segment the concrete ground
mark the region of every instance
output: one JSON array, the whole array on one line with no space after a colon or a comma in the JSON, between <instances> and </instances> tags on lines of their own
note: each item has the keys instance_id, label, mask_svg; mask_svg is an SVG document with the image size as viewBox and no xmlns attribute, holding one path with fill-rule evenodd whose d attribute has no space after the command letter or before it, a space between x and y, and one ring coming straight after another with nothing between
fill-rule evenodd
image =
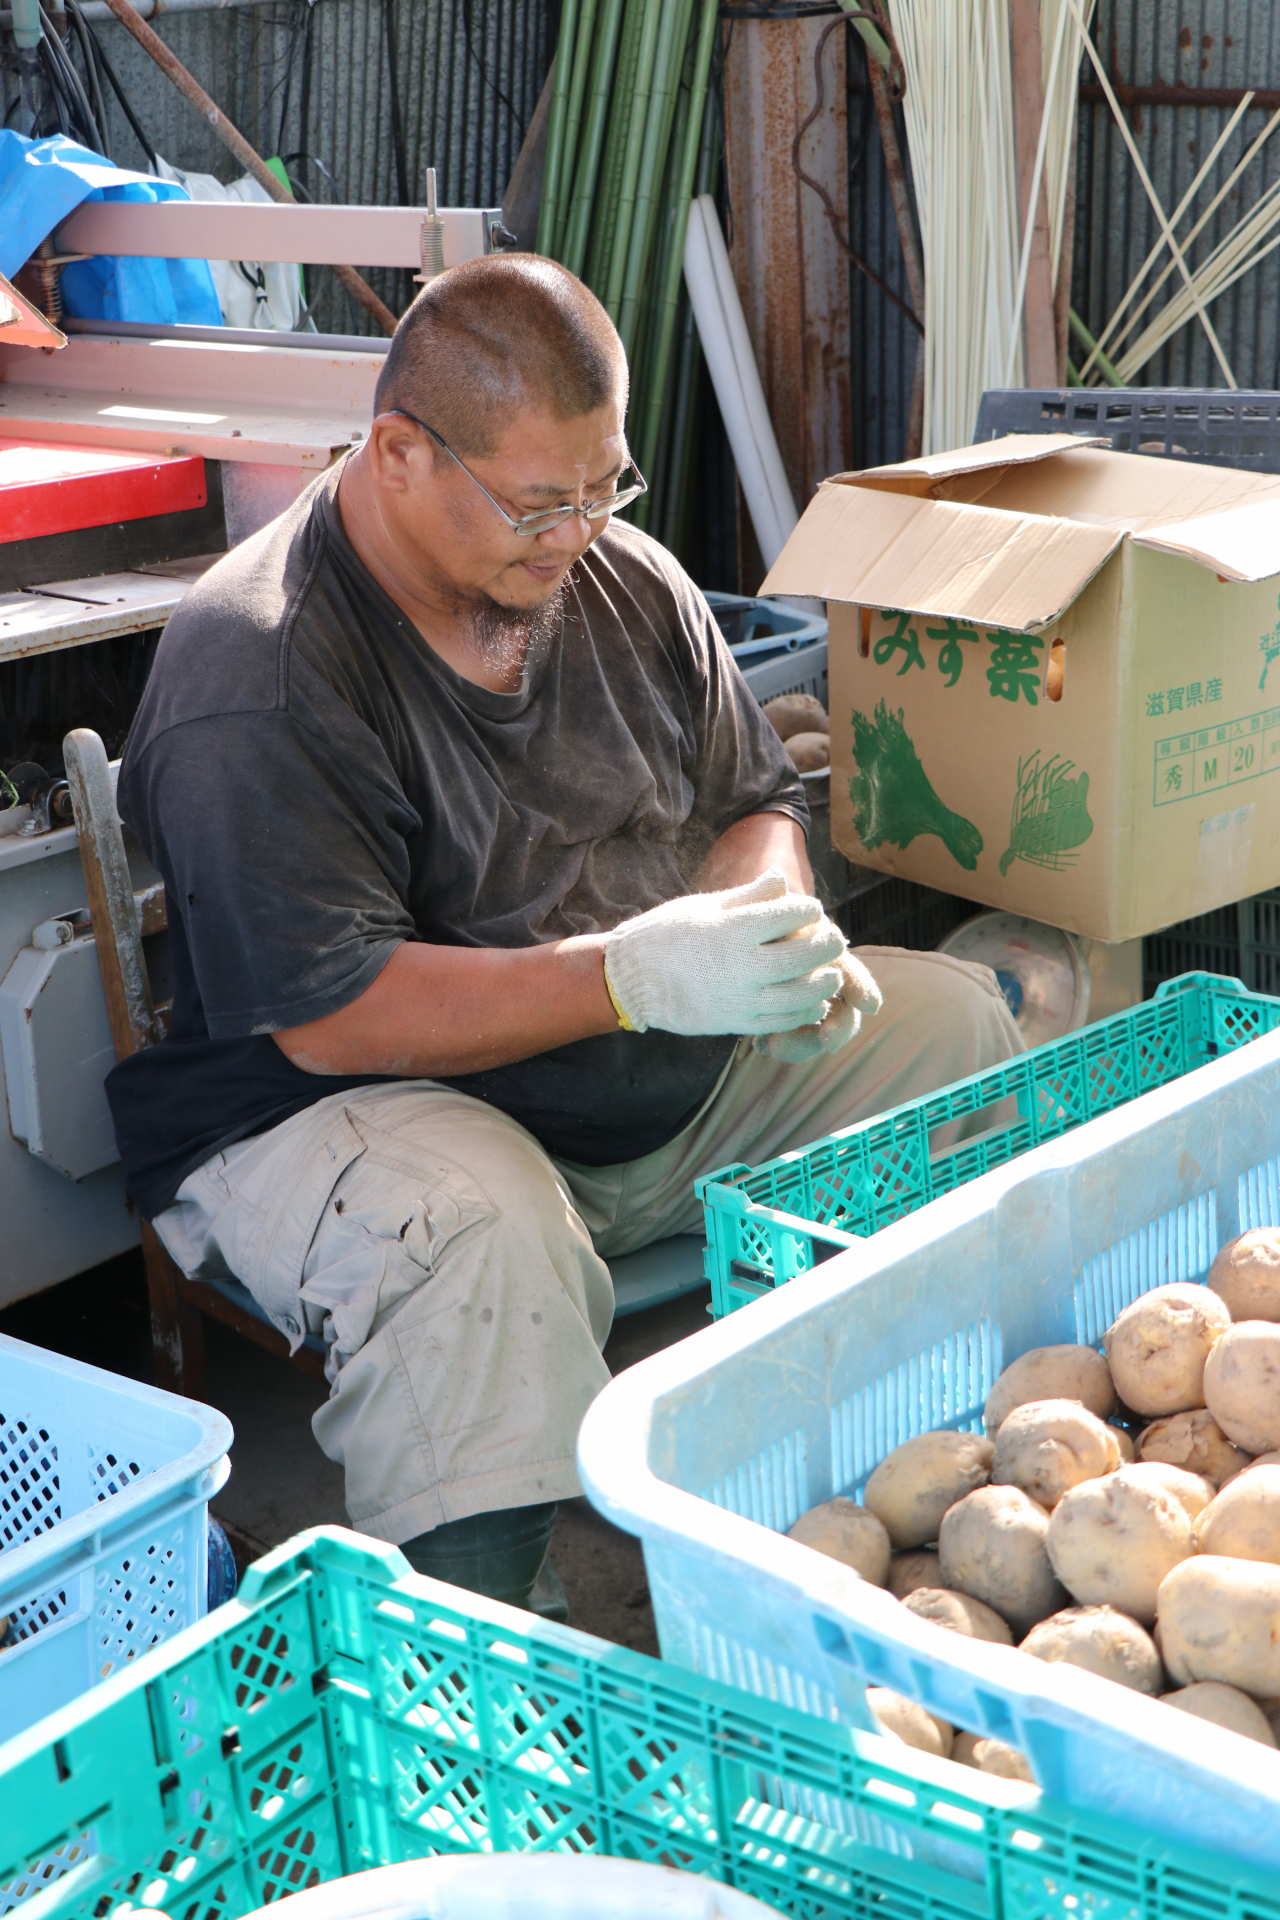
<instances>
[{"instance_id":1,"label":"concrete ground","mask_svg":"<svg viewBox=\"0 0 1280 1920\"><path fill-rule=\"evenodd\" d=\"M231 1477L213 1504L242 1566L306 1527L325 1523L347 1525L341 1471L322 1454L310 1432L310 1417L327 1388L214 1321L206 1320L208 1401L226 1414L235 1430ZM131 1253L0 1312L0 1332L143 1381L151 1379L149 1315L140 1254ZM597 1514L584 1497L561 1505L549 1556L564 1582L573 1626L654 1656L659 1652L640 1544ZM708 1324L708 1287L617 1322L604 1356L615 1374Z\"/></svg>"}]
</instances>

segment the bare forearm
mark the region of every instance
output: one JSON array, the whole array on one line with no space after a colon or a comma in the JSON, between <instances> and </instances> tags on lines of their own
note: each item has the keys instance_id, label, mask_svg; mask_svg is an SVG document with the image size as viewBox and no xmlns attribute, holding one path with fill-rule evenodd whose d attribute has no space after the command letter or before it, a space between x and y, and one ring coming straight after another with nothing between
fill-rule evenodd
<instances>
[{"instance_id":1,"label":"bare forearm","mask_svg":"<svg viewBox=\"0 0 1280 1920\"><path fill-rule=\"evenodd\" d=\"M400 945L369 988L340 1011L273 1036L284 1053L304 1071L321 1074L379 1073L410 1078L463 1074L514 1062L578 1039L617 1029L618 1021L604 982L602 935L577 937L548 945L510 950L443 947L409 942Z\"/></svg>"},{"instance_id":2,"label":"bare forearm","mask_svg":"<svg viewBox=\"0 0 1280 1920\"><path fill-rule=\"evenodd\" d=\"M285 1055L303 1070L318 1074L384 1074L409 1078L460 1075L515 1062L583 1038L617 1030L618 1018L604 981L604 934L519 949L447 947L408 942L399 946L370 988L337 1012L273 1036ZM747 816L713 844L698 880L701 892L741 885L774 866L782 871L792 892L811 893L813 884L800 827L786 815L772 813Z\"/></svg>"},{"instance_id":3,"label":"bare forearm","mask_svg":"<svg viewBox=\"0 0 1280 1920\"><path fill-rule=\"evenodd\" d=\"M813 894L813 880L802 829L790 816L773 811L745 816L714 841L697 879L700 892L719 890L749 882L773 866L783 872L791 892Z\"/></svg>"}]
</instances>

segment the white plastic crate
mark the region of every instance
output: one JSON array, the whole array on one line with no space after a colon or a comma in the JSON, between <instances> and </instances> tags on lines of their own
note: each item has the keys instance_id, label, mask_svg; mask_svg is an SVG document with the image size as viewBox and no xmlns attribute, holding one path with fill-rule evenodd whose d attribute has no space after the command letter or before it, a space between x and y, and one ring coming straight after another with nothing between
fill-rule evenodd
<instances>
[{"instance_id":1,"label":"white plastic crate","mask_svg":"<svg viewBox=\"0 0 1280 1920\"><path fill-rule=\"evenodd\" d=\"M230 1422L214 1409L0 1335L0 1615L8 1618L9 1643L0 1654L0 1738L12 1736L204 1615L207 1595L207 1503L229 1475Z\"/></svg>"},{"instance_id":2,"label":"white plastic crate","mask_svg":"<svg viewBox=\"0 0 1280 1920\"><path fill-rule=\"evenodd\" d=\"M931 1626L838 1564L779 1537L805 1509L838 1493L856 1494L873 1467L901 1440L930 1428L978 1429L985 1397L1003 1365L1036 1344L1099 1340L1118 1309L1156 1285L1204 1279L1218 1245L1251 1225L1280 1223L1280 1032L1261 1039L958 1189L687 1341L621 1374L592 1405L580 1433L579 1469L594 1504L642 1541L664 1657L820 1716L868 1726L865 1685L882 1683L914 1697L955 1724L1011 1742L1028 1753L1040 1785L1057 1799L1280 1868L1280 1756L1069 1666L1044 1663Z\"/></svg>"},{"instance_id":3,"label":"white plastic crate","mask_svg":"<svg viewBox=\"0 0 1280 1920\"><path fill-rule=\"evenodd\" d=\"M662 1920L778 1920L777 1910L745 1893L674 1867L600 1855L519 1851L419 1859L357 1873L291 1895L290 1920L516 1920ZM275 1902L247 1916L245 1920L271 1920Z\"/></svg>"}]
</instances>

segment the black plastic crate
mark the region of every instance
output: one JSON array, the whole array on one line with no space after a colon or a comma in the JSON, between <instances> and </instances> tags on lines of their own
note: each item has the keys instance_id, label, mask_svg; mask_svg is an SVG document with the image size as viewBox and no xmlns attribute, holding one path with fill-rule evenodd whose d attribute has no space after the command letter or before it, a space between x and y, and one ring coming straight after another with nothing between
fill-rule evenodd
<instances>
[{"instance_id":1,"label":"black plastic crate","mask_svg":"<svg viewBox=\"0 0 1280 1920\"><path fill-rule=\"evenodd\" d=\"M886 876L854 894L837 918L853 946L893 946L920 951L931 951L956 927L982 909L976 903L894 876ZM865 875L867 870L854 867L852 873Z\"/></svg>"},{"instance_id":2,"label":"black plastic crate","mask_svg":"<svg viewBox=\"0 0 1280 1920\"><path fill-rule=\"evenodd\" d=\"M974 438L978 443L1012 434L1067 432L1083 437L1107 438L1115 450L1185 459L1259 473L1280 473L1280 392L1106 387L1092 388L989 390L982 397Z\"/></svg>"},{"instance_id":3,"label":"black plastic crate","mask_svg":"<svg viewBox=\"0 0 1280 1920\"><path fill-rule=\"evenodd\" d=\"M1144 992L1149 996L1157 985L1186 971L1208 971L1240 979L1251 991L1280 995L1280 887L1172 926L1144 939L1143 955Z\"/></svg>"}]
</instances>

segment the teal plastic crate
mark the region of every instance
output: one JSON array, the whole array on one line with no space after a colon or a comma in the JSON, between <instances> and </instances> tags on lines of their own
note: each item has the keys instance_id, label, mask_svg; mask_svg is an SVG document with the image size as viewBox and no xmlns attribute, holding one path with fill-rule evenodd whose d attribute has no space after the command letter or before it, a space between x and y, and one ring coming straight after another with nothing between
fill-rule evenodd
<instances>
[{"instance_id":1,"label":"teal plastic crate","mask_svg":"<svg viewBox=\"0 0 1280 1920\"><path fill-rule=\"evenodd\" d=\"M412 1574L399 1552L335 1528L302 1535L249 1570L239 1597L120 1677L0 1748L0 1899L26 1920L118 1920L152 1911L174 1920L237 1920L259 1905L349 1873L424 1856L499 1851L608 1854L705 1873L801 1920L1201 1920L1280 1920L1280 1882L1229 1859L1145 1835L1101 1815L1079 1815L1032 1790L922 1756L888 1739L839 1727Z\"/></svg>"},{"instance_id":2,"label":"teal plastic crate","mask_svg":"<svg viewBox=\"0 0 1280 1920\"><path fill-rule=\"evenodd\" d=\"M991 1169L1171 1081L1280 1026L1280 999L1251 993L1236 979L1194 972L1162 985L1152 1000L1028 1052L998 1068L966 1079L754 1168L735 1163L696 1181L706 1221L705 1269L712 1286L712 1315L722 1317ZM950 1122L969 1120L1014 1098L1018 1118L991 1126L950 1150L931 1152L931 1135Z\"/></svg>"}]
</instances>

